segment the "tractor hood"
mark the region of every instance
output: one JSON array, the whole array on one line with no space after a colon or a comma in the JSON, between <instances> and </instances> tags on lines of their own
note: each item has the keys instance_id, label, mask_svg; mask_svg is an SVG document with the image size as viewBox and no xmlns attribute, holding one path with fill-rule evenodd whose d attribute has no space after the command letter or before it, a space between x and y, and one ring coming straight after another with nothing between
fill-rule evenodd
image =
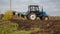
<instances>
[{"instance_id":1,"label":"tractor hood","mask_svg":"<svg viewBox=\"0 0 60 34\"><path fill-rule=\"evenodd\" d=\"M41 12L43 16L46 16L46 11L42 11L44 12Z\"/></svg>"}]
</instances>

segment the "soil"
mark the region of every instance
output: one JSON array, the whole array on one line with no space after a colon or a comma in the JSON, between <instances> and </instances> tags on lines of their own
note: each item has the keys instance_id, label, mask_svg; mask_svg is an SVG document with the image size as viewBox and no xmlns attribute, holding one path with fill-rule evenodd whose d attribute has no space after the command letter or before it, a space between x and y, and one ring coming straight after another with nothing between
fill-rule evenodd
<instances>
[{"instance_id":1,"label":"soil","mask_svg":"<svg viewBox=\"0 0 60 34\"><path fill-rule=\"evenodd\" d=\"M42 30L35 32L30 33L33 34L60 34L60 20L50 20L46 21L40 20L32 20L34 21L30 20L17 20L13 19L9 21L17 23L19 24L18 29L19 30L25 29L26 30L30 30L30 28L41 28Z\"/></svg>"}]
</instances>

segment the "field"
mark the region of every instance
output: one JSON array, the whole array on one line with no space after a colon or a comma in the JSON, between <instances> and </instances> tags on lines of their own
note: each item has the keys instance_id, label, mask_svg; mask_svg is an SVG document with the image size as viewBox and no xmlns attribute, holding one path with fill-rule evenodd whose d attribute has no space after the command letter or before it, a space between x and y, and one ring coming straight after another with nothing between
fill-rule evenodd
<instances>
[{"instance_id":1,"label":"field","mask_svg":"<svg viewBox=\"0 0 60 34\"><path fill-rule=\"evenodd\" d=\"M60 34L60 17L48 17L51 18L47 21L41 20L36 19L38 20L32 20L34 21L30 20L25 20L17 18L18 19L12 19L5 21L0 19L0 34L22 34L20 33L27 34Z\"/></svg>"},{"instance_id":2,"label":"field","mask_svg":"<svg viewBox=\"0 0 60 34\"><path fill-rule=\"evenodd\" d=\"M60 34L60 20L53 20L43 21L37 20L33 21L29 20L12 20L10 21L15 22L19 24L19 29L18 27L19 30L24 29L28 31L33 31L30 33L35 34Z\"/></svg>"}]
</instances>

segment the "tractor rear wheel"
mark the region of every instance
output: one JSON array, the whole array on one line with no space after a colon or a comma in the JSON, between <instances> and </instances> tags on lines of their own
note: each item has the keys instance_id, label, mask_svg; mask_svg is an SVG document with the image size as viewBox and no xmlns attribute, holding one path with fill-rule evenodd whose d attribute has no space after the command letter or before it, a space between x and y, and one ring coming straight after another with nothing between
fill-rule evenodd
<instances>
[{"instance_id":1,"label":"tractor rear wheel","mask_svg":"<svg viewBox=\"0 0 60 34\"><path fill-rule=\"evenodd\" d=\"M37 19L36 18L36 14L35 13L31 13L28 15L28 19L33 20Z\"/></svg>"}]
</instances>

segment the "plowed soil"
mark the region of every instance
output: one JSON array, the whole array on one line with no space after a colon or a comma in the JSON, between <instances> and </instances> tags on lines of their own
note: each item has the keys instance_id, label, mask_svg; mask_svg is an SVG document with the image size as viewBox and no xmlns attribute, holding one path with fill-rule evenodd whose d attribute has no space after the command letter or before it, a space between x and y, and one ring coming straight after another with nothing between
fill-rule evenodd
<instances>
[{"instance_id":1,"label":"plowed soil","mask_svg":"<svg viewBox=\"0 0 60 34\"><path fill-rule=\"evenodd\" d=\"M11 21L19 24L18 30L25 29L26 30L30 30L30 28L39 28L42 29L36 32L32 32L31 34L60 34L60 20L51 20L45 21L37 20L31 21L33 20L12 20L14 19L10 20Z\"/></svg>"}]
</instances>

